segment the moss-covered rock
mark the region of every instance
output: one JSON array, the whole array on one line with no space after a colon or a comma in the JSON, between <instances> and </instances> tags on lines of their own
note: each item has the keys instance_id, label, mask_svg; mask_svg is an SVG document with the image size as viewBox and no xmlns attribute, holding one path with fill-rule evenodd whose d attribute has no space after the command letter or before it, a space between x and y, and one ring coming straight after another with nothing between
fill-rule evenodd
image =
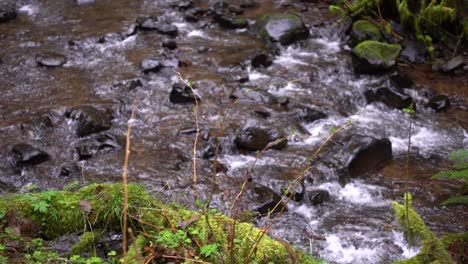
<instances>
[{"instance_id":1,"label":"moss-covered rock","mask_svg":"<svg viewBox=\"0 0 468 264\"><path fill-rule=\"evenodd\" d=\"M130 245L126 259L131 263L130 259L153 259L165 262L163 255L178 256L186 258L198 258L218 263L221 259L226 259L232 255L236 263L246 263L250 260L257 263L318 263L301 252L292 251L285 245L271 238L259 229L247 223L236 223L231 219L219 213L200 213L187 210L179 206L164 204L154 199L139 186L128 185L128 211L129 227L133 230L130 238L136 237L135 241ZM78 254L89 249L91 245L102 233L121 230L123 210L123 186L119 184L92 184L75 191L56 191L3 197L0 201L0 216L4 221L0 221L0 243L8 243L14 240L19 240L27 234L23 231L29 226L35 226L34 231L26 240L36 237L51 239L75 232L84 232L80 241L70 250L69 255ZM202 247L211 245L218 250L209 254L202 254ZM230 240L234 242L233 250L229 248L229 238L235 225L235 237ZM57 257L55 253L45 255ZM14 217L16 221L7 221ZM24 248L24 255L28 250ZM18 253L23 249L18 248ZM300 262L294 261L301 258Z\"/></svg>"},{"instance_id":2,"label":"moss-covered rock","mask_svg":"<svg viewBox=\"0 0 468 264\"><path fill-rule=\"evenodd\" d=\"M352 34L354 38L355 38L357 42L361 42L367 40L379 40L383 37L382 36L378 28L378 27L366 20L359 20L355 22L354 22L352 26Z\"/></svg>"},{"instance_id":3,"label":"moss-covered rock","mask_svg":"<svg viewBox=\"0 0 468 264\"><path fill-rule=\"evenodd\" d=\"M398 44L390 44L377 41L373 40L367 40L358 44L353 50L352 54L354 71L359 74L377 74L390 69L396 64L396 60L401 50L401 46Z\"/></svg>"},{"instance_id":4,"label":"moss-covered rock","mask_svg":"<svg viewBox=\"0 0 468 264\"><path fill-rule=\"evenodd\" d=\"M418 214L411 208L412 199L410 194L406 194L405 199L406 200L405 204L400 204L394 201L392 204L395 210L398 222L406 229L409 240L419 239L423 247L419 253L414 257L407 260L394 262L393 264L421 264L432 263L449 264L453 263L452 259L445 247L443 242L432 233ZM411 240L410 244L414 242Z\"/></svg>"},{"instance_id":5,"label":"moss-covered rock","mask_svg":"<svg viewBox=\"0 0 468 264\"><path fill-rule=\"evenodd\" d=\"M307 39L309 35L309 31L303 22L301 17L297 15L293 14L287 14L282 13L278 14L263 15L259 20L258 33L260 37L268 41L277 42L281 43L283 45L288 45L293 43L299 40Z\"/></svg>"}]
</instances>

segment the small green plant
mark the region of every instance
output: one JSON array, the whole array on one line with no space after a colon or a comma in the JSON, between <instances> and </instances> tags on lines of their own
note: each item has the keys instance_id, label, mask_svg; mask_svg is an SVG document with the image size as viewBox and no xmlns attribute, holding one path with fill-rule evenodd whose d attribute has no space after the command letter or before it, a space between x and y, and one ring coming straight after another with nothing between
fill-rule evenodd
<instances>
[{"instance_id":1,"label":"small green plant","mask_svg":"<svg viewBox=\"0 0 468 264\"><path fill-rule=\"evenodd\" d=\"M452 166L453 170L443 171L436 174L431 178L437 179L435 178L443 178L459 180L465 183L462 185L460 193L466 192L468 188L468 149L464 149L453 152L449 155L449 159L456 162ZM462 195L460 196L453 197L443 202L442 205L457 204L468 204L468 195Z\"/></svg>"},{"instance_id":2,"label":"small green plant","mask_svg":"<svg viewBox=\"0 0 468 264\"><path fill-rule=\"evenodd\" d=\"M173 232L169 230L163 230L158 233L155 242L160 244L168 248L179 248L180 246L187 245L191 244L191 240L187 235L187 233L182 230L178 230L174 232Z\"/></svg>"},{"instance_id":3,"label":"small green plant","mask_svg":"<svg viewBox=\"0 0 468 264\"><path fill-rule=\"evenodd\" d=\"M208 258L213 254L217 252L219 245L217 244L208 244L200 248L200 253L202 256L203 254L205 258Z\"/></svg>"}]
</instances>

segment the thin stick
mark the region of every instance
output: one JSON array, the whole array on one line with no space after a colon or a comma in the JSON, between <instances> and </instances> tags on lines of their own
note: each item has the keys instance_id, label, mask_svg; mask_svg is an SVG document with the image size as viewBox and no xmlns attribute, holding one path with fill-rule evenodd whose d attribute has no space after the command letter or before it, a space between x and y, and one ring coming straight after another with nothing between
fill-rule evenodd
<instances>
[{"instance_id":1,"label":"thin stick","mask_svg":"<svg viewBox=\"0 0 468 264\"><path fill-rule=\"evenodd\" d=\"M122 230L123 236L122 247L124 260L127 253L127 235L128 201L128 179L127 175L129 158L130 154L130 139L132 124L133 120L135 116L135 107L132 110L130 119L128 123L126 137L125 160L124 159L123 176L124 197L123 218L123 226Z\"/></svg>"},{"instance_id":2,"label":"thin stick","mask_svg":"<svg viewBox=\"0 0 468 264\"><path fill-rule=\"evenodd\" d=\"M178 72L175 73L178 74L178 75L181 81L190 88L194 96L195 104L194 111L195 117L196 133L194 141L193 152L193 185L195 193L196 199L199 199L198 187L197 182L198 182L197 169L197 147L200 129L199 128L199 104L198 99L193 88L192 84L183 79L182 75Z\"/></svg>"}]
</instances>

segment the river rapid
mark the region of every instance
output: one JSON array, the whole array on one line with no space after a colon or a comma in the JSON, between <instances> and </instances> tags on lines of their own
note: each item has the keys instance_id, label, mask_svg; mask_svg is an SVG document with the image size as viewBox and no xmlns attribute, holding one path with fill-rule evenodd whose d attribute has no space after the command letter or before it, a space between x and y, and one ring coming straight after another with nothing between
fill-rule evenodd
<instances>
[{"instance_id":1,"label":"river rapid","mask_svg":"<svg viewBox=\"0 0 468 264\"><path fill-rule=\"evenodd\" d=\"M0 186L3 191L25 192L31 189L60 189L74 181L85 183L121 180L126 131L132 109L137 113L132 123L129 181L144 184L157 198L194 208L193 172L193 146L196 128L193 103L175 103L169 98L174 84L181 82L180 77L191 81L200 100L199 109L200 132L197 149L198 190L203 200L212 197L211 207L227 213L246 176L250 177L240 209L254 211L277 199L282 192L307 166L312 165L304 177L304 192L310 194L320 190L328 191L328 199L316 205L306 200L287 202L287 210L273 223L270 235L282 238L305 251L335 263L386 263L415 256L419 246L409 247L395 220L391 201L401 201L404 191L412 192L416 210L436 234L466 231L468 222L466 206L441 207L439 203L454 194L460 185L456 182L430 179L433 174L451 165L445 159L451 151L468 147L466 78L454 81L448 75L446 93L451 101L451 108L438 114L425 106L432 87L430 82L421 81L404 91L416 101L416 111L412 123L408 174L405 170L410 116L402 111L377 102L369 104L363 94L368 89L391 85L387 74L373 76L353 74L349 48L345 33L346 23L329 14L327 4L292 1L259 1L257 6L241 9L250 26L242 29L224 29L205 16L193 23L186 20L195 7L204 10L212 9L216 1L120 0L72 1L21 0L17 3L18 18L0 25ZM300 14L311 34L308 39L286 46L268 44L256 35L256 17L273 12L292 12ZM341 171L353 154L346 151L351 144L360 144L361 137L390 139L393 158L380 169L351 178ZM256 161L257 152L238 148L234 142L239 130L248 122L279 130L289 138L286 148L266 150ZM80 136L76 133L77 122L67 110L84 105L91 106L112 117L110 127L96 134ZM49 154L49 160L34 166L18 168L11 165L12 146L24 142ZM137 17L153 16L177 28L178 35L135 29ZM52 53L62 54L67 61L59 67L41 67L37 62L38 55ZM268 54L272 63L269 67L253 67L250 61L259 53ZM141 61L150 57L162 64L158 72L142 71ZM336 129L347 124L312 162L308 159ZM213 152L220 134L219 168L214 172L212 168ZM306 109L314 109L324 114L323 118L311 120ZM268 221L265 217L257 217L254 222L260 227ZM235 6L248 1L225 1ZM420 71L411 75L423 79Z\"/></svg>"}]
</instances>

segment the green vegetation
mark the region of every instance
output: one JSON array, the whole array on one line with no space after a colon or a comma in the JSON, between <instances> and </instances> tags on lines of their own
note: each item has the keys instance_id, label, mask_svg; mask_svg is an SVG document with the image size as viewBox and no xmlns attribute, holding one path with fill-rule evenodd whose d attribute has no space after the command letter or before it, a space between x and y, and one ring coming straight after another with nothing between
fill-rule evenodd
<instances>
[{"instance_id":1,"label":"green vegetation","mask_svg":"<svg viewBox=\"0 0 468 264\"><path fill-rule=\"evenodd\" d=\"M354 22L352 26L352 31L362 40L370 39L375 40L379 40L381 39L381 35L379 30L378 27L366 20L359 20L355 22ZM362 37L363 39L360 38Z\"/></svg>"},{"instance_id":2,"label":"green vegetation","mask_svg":"<svg viewBox=\"0 0 468 264\"><path fill-rule=\"evenodd\" d=\"M419 215L413 210L411 205L412 201L412 197L409 193L405 193L405 204L400 204L394 201L392 204L395 210L396 215L399 222L406 230L408 237L409 243L412 244L416 238L419 238L423 247L419 253L414 257L410 259L402 261L394 262L394 264L419 264L434 263L445 264L454 263L443 242L434 235L427 227Z\"/></svg>"},{"instance_id":3,"label":"green vegetation","mask_svg":"<svg viewBox=\"0 0 468 264\"><path fill-rule=\"evenodd\" d=\"M466 193L468 186L468 150L461 150L453 152L449 155L449 159L457 162L452 165L453 170L443 171L438 173L433 176L433 178L443 178L459 180L464 183L459 192L462 194ZM449 199L443 202L442 205L446 205L459 203L464 204L468 204L468 195L461 195L462 196L457 196Z\"/></svg>"},{"instance_id":4,"label":"green vegetation","mask_svg":"<svg viewBox=\"0 0 468 264\"><path fill-rule=\"evenodd\" d=\"M389 44L376 41L372 40L368 40L360 43L352 50L358 56L365 59L370 60L375 60L382 61L384 65L388 67L392 66L395 62L396 57L398 56L401 50L401 46L398 44Z\"/></svg>"},{"instance_id":5,"label":"green vegetation","mask_svg":"<svg viewBox=\"0 0 468 264\"><path fill-rule=\"evenodd\" d=\"M25 259L30 263L58 263L64 260L69 263L112 263L118 260L115 252L109 252L107 261L96 256L94 246L104 232L121 231L123 207L123 184L92 184L75 191L52 191L3 197L0 201L1 226L0 231L0 251L5 252L5 245L16 244L15 251L1 257L10 262ZM128 184L128 202L129 224L134 238L129 247L127 256L122 261L129 263L139 263L143 260L147 261L190 260L195 260L219 263L228 258L228 254L233 254L235 263L246 263L248 254L253 250L252 263L320 263L267 236L263 237L255 248L255 239L264 232L247 223L237 223L235 233L235 248L230 252L227 245L229 227L233 220L219 213L209 211L209 216L205 216L200 213L189 211L177 205L166 205L154 199L139 186ZM73 246L68 256L61 256L38 243L36 239L42 238L47 240L74 233L81 234L81 240ZM29 228L30 232L23 231ZM15 221L10 220L14 217Z\"/></svg>"}]
</instances>

